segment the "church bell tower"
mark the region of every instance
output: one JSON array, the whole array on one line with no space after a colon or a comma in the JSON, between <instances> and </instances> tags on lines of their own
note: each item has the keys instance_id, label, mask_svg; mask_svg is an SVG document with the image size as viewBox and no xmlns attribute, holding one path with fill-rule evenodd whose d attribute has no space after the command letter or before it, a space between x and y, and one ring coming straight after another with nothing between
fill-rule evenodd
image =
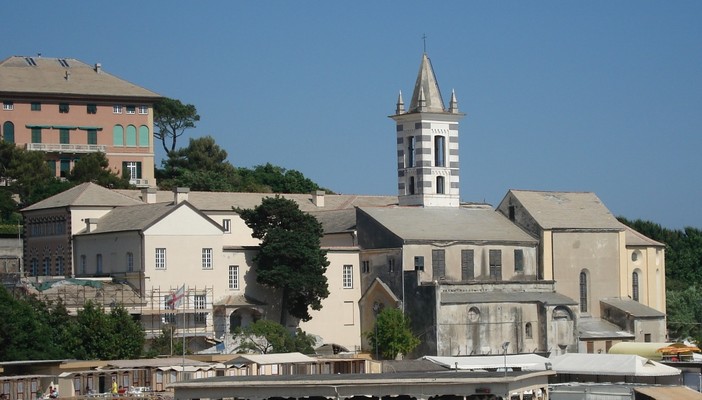
<instances>
[{"instance_id":1,"label":"church bell tower","mask_svg":"<svg viewBox=\"0 0 702 400\"><path fill-rule=\"evenodd\" d=\"M401 91L398 97L395 114L389 117L396 121L398 166L398 190L399 206L458 207L460 202L459 191L459 157L458 122L465 114L459 112L455 93L452 92L448 108L446 110L429 57L424 52L409 108L406 111Z\"/></svg>"}]
</instances>

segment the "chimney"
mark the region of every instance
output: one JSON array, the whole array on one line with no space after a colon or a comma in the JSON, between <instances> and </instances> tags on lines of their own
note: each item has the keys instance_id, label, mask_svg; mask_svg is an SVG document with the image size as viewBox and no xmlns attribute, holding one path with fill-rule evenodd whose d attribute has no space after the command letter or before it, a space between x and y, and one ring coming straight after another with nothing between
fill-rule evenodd
<instances>
[{"instance_id":1,"label":"chimney","mask_svg":"<svg viewBox=\"0 0 702 400\"><path fill-rule=\"evenodd\" d=\"M316 207L323 208L325 205L325 192L320 190L319 190L312 192L312 197L313 203Z\"/></svg>"},{"instance_id":2,"label":"chimney","mask_svg":"<svg viewBox=\"0 0 702 400\"><path fill-rule=\"evenodd\" d=\"M83 221L86 223L86 232L89 233L94 231L98 228L97 227L98 218L87 218Z\"/></svg>"},{"instance_id":3,"label":"chimney","mask_svg":"<svg viewBox=\"0 0 702 400\"><path fill-rule=\"evenodd\" d=\"M157 188L153 187L148 187L146 188L142 188L141 192L142 194L142 201L147 204L152 204L156 203L156 198Z\"/></svg>"},{"instance_id":4,"label":"chimney","mask_svg":"<svg viewBox=\"0 0 702 400\"><path fill-rule=\"evenodd\" d=\"M178 187L174 189L174 204L178 204L182 202L183 201L187 201L188 199L189 188L179 187Z\"/></svg>"},{"instance_id":5,"label":"chimney","mask_svg":"<svg viewBox=\"0 0 702 400\"><path fill-rule=\"evenodd\" d=\"M95 72L99 74L100 72L101 74L101 63L96 63L94 67Z\"/></svg>"}]
</instances>

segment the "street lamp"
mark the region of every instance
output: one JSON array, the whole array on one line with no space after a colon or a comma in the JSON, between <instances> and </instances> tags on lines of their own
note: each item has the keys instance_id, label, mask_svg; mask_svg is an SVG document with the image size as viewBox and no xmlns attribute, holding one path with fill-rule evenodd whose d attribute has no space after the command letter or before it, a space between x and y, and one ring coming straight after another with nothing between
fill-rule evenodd
<instances>
[{"instance_id":1,"label":"street lamp","mask_svg":"<svg viewBox=\"0 0 702 400\"><path fill-rule=\"evenodd\" d=\"M507 374L507 363L506 352L510 343L510 342L506 341L508 342L504 342L501 347L502 347L504 356L504 376L508 375Z\"/></svg>"}]
</instances>

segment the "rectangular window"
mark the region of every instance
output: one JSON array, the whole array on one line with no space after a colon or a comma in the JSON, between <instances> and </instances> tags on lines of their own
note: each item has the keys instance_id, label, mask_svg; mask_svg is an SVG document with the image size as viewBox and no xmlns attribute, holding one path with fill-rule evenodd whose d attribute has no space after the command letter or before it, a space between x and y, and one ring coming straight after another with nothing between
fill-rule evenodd
<instances>
[{"instance_id":1,"label":"rectangular window","mask_svg":"<svg viewBox=\"0 0 702 400\"><path fill-rule=\"evenodd\" d=\"M41 103L39 102L32 102L31 105L31 111L41 111Z\"/></svg>"},{"instance_id":2,"label":"rectangular window","mask_svg":"<svg viewBox=\"0 0 702 400\"><path fill-rule=\"evenodd\" d=\"M343 268L342 287L345 288L353 288L353 266L351 265L344 265Z\"/></svg>"},{"instance_id":3,"label":"rectangular window","mask_svg":"<svg viewBox=\"0 0 702 400\"><path fill-rule=\"evenodd\" d=\"M155 268L158 269L166 269L166 249L164 248L156 248L155 251Z\"/></svg>"},{"instance_id":4,"label":"rectangular window","mask_svg":"<svg viewBox=\"0 0 702 400\"><path fill-rule=\"evenodd\" d=\"M475 278L474 271L474 250L471 249L461 250L461 279L464 281L472 280Z\"/></svg>"},{"instance_id":5,"label":"rectangular window","mask_svg":"<svg viewBox=\"0 0 702 400\"><path fill-rule=\"evenodd\" d=\"M514 258L515 266L514 264L515 273L523 273L524 271L524 261L523 250L521 249L515 249L514 252Z\"/></svg>"},{"instance_id":6,"label":"rectangular window","mask_svg":"<svg viewBox=\"0 0 702 400\"><path fill-rule=\"evenodd\" d=\"M202 269L212 269L212 248L202 248Z\"/></svg>"},{"instance_id":7,"label":"rectangular window","mask_svg":"<svg viewBox=\"0 0 702 400\"><path fill-rule=\"evenodd\" d=\"M645 335L644 333L644 342L649 343L651 342L651 335L650 333L646 333Z\"/></svg>"},{"instance_id":8,"label":"rectangular window","mask_svg":"<svg viewBox=\"0 0 702 400\"><path fill-rule=\"evenodd\" d=\"M102 254L97 254L96 257L96 273L98 274L102 274L103 270L103 261Z\"/></svg>"},{"instance_id":9,"label":"rectangular window","mask_svg":"<svg viewBox=\"0 0 702 400\"><path fill-rule=\"evenodd\" d=\"M90 145L96 145L97 143L97 130L93 129L89 129L87 132L87 143Z\"/></svg>"},{"instance_id":10,"label":"rectangular window","mask_svg":"<svg viewBox=\"0 0 702 400\"><path fill-rule=\"evenodd\" d=\"M81 255L80 258L80 268L81 274L85 275L87 272L87 259L85 255Z\"/></svg>"},{"instance_id":11,"label":"rectangular window","mask_svg":"<svg viewBox=\"0 0 702 400\"><path fill-rule=\"evenodd\" d=\"M231 233L231 220L229 219L224 219L222 222L222 226L225 233Z\"/></svg>"},{"instance_id":12,"label":"rectangular window","mask_svg":"<svg viewBox=\"0 0 702 400\"><path fill-rule=\"evenodd\" d=\"M176 322L176 313L164 313L163 316L163 322L166 323L171 324L175 324ZM166 295L163 300L164 308L164 310L172 310L173 308L173 303L171 302L170 295Z\"/></svg>"},{"instance_id":13,"label":"rectangular window","mask_svg":"<svg viewBox=\"0 0 702 400\"><path fill-rule=\"evenodd\" d=\"M395 269L395 261L394 257L389 257L389 255L387 259L388 263L388 271L389 273L393 273Z\"/></svg>"},{"instance_id":14,"label":"rectangular window","mask_svg":"<svg viewBox=\"0 0 702 400\"><path fill-rule=\"evenodd\" d=\"M502 275L501 268L502 270L501 250L489 250L489 270L491 279L500 280L502 279Z\"/></svg>"},{"instance_id":15,"label":"rectangular window","mask_svg":"<svg viewBox=\"0 0 702 400\"><path fill-rule=\"evenodd\" d=\"M126 114L136 114L136 108L137 107L128 105L127 107L126 105Z\"/></svg>"},{"instance_id":16,"label":"rectangular window","mask_svg":"<svg viewBox=\"0 0 702 400\"><path fill-rule=\"evenodd\" d=\"M144 105L140 105L142 106L139 106L139 114L145 115L148 114L148 106Z\"/></svg>"},{"instance_id":17,"label":"rectangular window","mask_svg":"<svg viewBox=\"0 0 702 400\"><path fill-rule=\"evenodd\" d=\"M67 129L60 129L59 137L61 145L62 144L69 144L70 142L69 130Z\"/></svg>"},{"instance_id":18,"label":"rectangular window","mask_svg":"<svg viewBox=\"0 0 702 400\"><path fill-rule=\"evenodd\" d=\"M198 310L202 310L206 309L206 295L194 295L194 308ZM207 314L208 313L200 312L195 314L195 323L205 323Z\"/></svg>"},{"instance_id":19,"label":"rectangular window","mask_svg":"<svg viewBox=\"0 0 702 400\"><path fill-rule=\"evenodd\" d=\"M369 273L370 271L370 261L366 260L367 261L362 261L362 272L365 273Z\"/></svg>"},{"instance_id":20,"label":"rectangular window","mask_svg":"<svg viewBox=\"0 0 702 400\"><path fill-rule=\"evenodd\" d=\"M229 266L229 289L234 290L239 290L239 266Z\"/></svg>"},{"instance_id":21,"label":"rectangular window","mask_svg":"<svg viewBox=\"0 0 702 400\"><path fill-rule=\"evenodd\" d=\"M12 101L3 101L3 110L8 111L10 111L14 109L14 105Z\"/></svg>"},{"instance_id":22,"label":"rectangular window","mask_svg":"<svg viewBox=\"0 0 702 400\"><path fill-rule=\"evenodd\" d=\"M114 105L113 108L113 113L116 114L122 114L122 106L120 105Z\"/></svg>"},{"instance_id":23,"label":"rectangular window","mask_svg":"<svg viewBox=\"0 0 702 400\"><path fill-rule=\"evenodd\" d=\"M96 114L97 110L97 108L96 104L87 104L86 109L87 110L87 114Z\"/></svg>"},{"instance_id":24,"label":"rectangular window","mask_svg":"<svg viewBox=\"0 0 702 400\"><path fill-rule=\"evenodd\" d=\"M66 178L64 177L68 177L70 173L71 165L70 159L62 159L59 161L60 167L60 176Z\"/></svg>"},{"instance_id":25,"label":"rectangular window","mask_svg":"<svg viewBox=\"0 0 702 400\"><path fill-rule=\"evenodd\" d=\"M60 103L59 106L59 113L68 113L69 111L69 104L67 103Z\"/></svg>"},{"instance_id":26,"label":"rectangular window","mask_svg":"<svg viewBox=\"0 0 702 400\"><path fill-rule=\"evenodd\" d=\"M409 136L408 139L407 161L406 169L407 168L411 168L415 167L415 151L416 141L414 136Z\"/></svg>"},{"instance_id":27,"label":"rectangular window","mask_svg":"<svg viewBox=\"0 0 702 400\"><path fill-rule=\"evenodd\" d=\"M132 180L141 179L141 162L123 162L123 177L128 178L126 179Z\"/></svg>"},{"instance_id":28,"label":"rectangular window","mask_svg":"<svg viewBox=\"0 0 702 400\"><path fill-rule=\"evenodd\" d=\"M133 253L129 252L126 255L127 271L129 272L133 272L134 266L134 258Z\"/></svg>"},{"instance_id":29,"label":"rectangular window","mask_svg":"<svg viewBox=\"0 0 702 400\"><path fill-rule=\"evenodd\" d=\"M432 273L434 279L441 279L445 278L445 250L441 249L433 249L432 252Z\"/></svg>"},{"instance_id":30,"label":"rectangular window","mask_svg":"<svg viewBox=\"0 0 702 400\"><path fill-rule=\"evenodd\" d=\"M31 128L31 137L32 143L42 143L42 132L41 128Z\"/></svg>"},{"instance_id":31,"label":"rectangular window","mask_svg":"<svg viewBox=\"0 0 702 400\"><path fill-rule=\"evenodd\" d=\"M422 256L415 256L414 259L414 263L415 271L424 271L424 257Z\"/></svg>"},{"instance_id":32,"label":"rectangular window","mask_svg":"<svg viewBox=\"0 0 702 400\"><path fill-rule=\"evenodd\" d=\"M441 136L436 136L434 141L435 146L434 150L435 158L435 167L445 167L445 137Z\"/></svg>"}]
</instances>

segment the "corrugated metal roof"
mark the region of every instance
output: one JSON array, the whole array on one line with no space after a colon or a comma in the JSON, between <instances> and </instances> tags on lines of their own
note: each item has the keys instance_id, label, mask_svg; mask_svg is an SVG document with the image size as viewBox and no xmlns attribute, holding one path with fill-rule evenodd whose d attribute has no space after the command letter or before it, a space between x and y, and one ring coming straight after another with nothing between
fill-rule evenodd
<instances>
[{"instance_id":1,"label":"corrugated metal roof","mask_svg":"<svg viewBox=\"0 0 702 400\"><path fill-rule=\"evenodd\" d=\"M537 240L511 222L500 213L489 207L479 206L453 207L361 207L362 211L399 237L406 241L444 240L452 241L518 243L528 245L537 245Z\"/></svg>"},{"instance_id":2,"label":"corrugated metal roof","mask_svg":"<svg viewBox=\"0 0 702 400\"><path fill-rule=\"evenodd\" d=\"M515 355L474 356L453 357L447 356L425 356L421 358L427 360L450 369L469 370L504 368L506 363L507 368L518 368L524 371L543 371L549 369L551 362L548 358L540 356L536 354L519 354Z\"/></svg>"},{"instance_id":3,"label":"corrugated metal roof","mask_svg":"<svg viewBox=\"0 0 702 400\"><path fill-rule=\"evenodd\" d=\"M591 375L634 376L674 376L682 373L679 369L667 366L657 362L635 355L604 354L569 353L552 358L553 370L560 373Z\"/></svg>"},{"instance_id":4,"label":"corrugated metal roof","mask_svg":"<svg viewBox=\"0 0 702 400\"><path fill-rule=\"evenodd\" d=\"M45 95L50 94L59 95L64 97L72 95L147 98L153 100L160 98L161 96L151 91L114 76L100 69L72 58L57 58L12 56L0 62L0 92L10 93L39 94ZM31 59L32 65L27 59Z\"/></svg>"},{"instance_id":5,"label":"corrugated metal roof","mask_svg":"<svg viewBox=\"0 0 702 400\"><path fill-rule=\"evenodd\" d=\"M634 391L645 395L657 400L667 400L671 399L680 400L698 400L702 399L702 393L693 390L685 386L650 386L646 387L638 387L634 388Z\"/></svg>"},{"instance_id":6,"label":"corrugated metal roof","mask_svg":"<svg viewBox=\"0 0 702 400\"><path fill-rule=\"evenodd\" d=\"M535 221L544 229L581 229L624 230L620 222L615 218L594 193L588 192L558 192L511 190L509 192L523 205Z\"/></svg>"},{"instance_id":7,"label":"corrugated metal roof","mask_svg":"<svg viewBox=\"0 0 702 400\"><path fill-rule=\"evenodd\" d=\"M298 352L293 352L291 353L258 354L252 354L240 355L224 363L225 365L242 364L247 364L254 363L260 365L282 364L299 363L313 363L317 360Z\"/></svg>"}]
</instances>

